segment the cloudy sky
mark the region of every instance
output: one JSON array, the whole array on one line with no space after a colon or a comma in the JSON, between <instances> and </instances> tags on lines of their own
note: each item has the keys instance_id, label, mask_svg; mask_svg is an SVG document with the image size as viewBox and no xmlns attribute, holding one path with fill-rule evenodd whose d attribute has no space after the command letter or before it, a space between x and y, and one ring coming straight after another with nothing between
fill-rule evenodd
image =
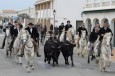
<instances>
[{"instance_id":1,"label":"cloudy sky","mask_svg":"<svg viewBox=\"0 0 115 76\"><path fill-rule=\"evenodd\" d=\"M5 10L6 9L7 10L7 9L13 9L13 10L22 10L23 9L29 8L29 5L30 7L34 7L35 1L37 1L37 0L0 0L0 10ZM84 4L85 0L77 0L78 2L76 3L76 6L78 6L79 8L81 8L79 9L81 11L80 9L82 9L83 5ZM72 0L71 0L72 1ZM74 1L74 0L73 0Z\"/></svg>"},{"instance_id":2,"label":"cloudy sky","mask_svg":"<svg viewBox=\"0 0 115 76\"><path fill-rule=\"evenodd\" d=\"M3 9L7 10L11 9L14 10L20 10L25 9L30 7L28 6L34 7L35 1L37 0L0 0L0 10L5 10Z\"/></svg>"}]
</instances>

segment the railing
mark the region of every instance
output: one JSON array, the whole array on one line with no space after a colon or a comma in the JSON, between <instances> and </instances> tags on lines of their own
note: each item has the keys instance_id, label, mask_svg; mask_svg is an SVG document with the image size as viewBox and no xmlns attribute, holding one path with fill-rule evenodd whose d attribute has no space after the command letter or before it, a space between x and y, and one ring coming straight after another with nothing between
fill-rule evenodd
<instances>
[{"instance_id":1,"label":"railing","mask_svg":"<svg viewBox=\"0 0 115 76\"><path fill-rule=\"evenodd\" d=\"M109 9L114 8L115 8L115 1L106 1L108 2L104 2L92 3L87 4L89 3L87 3L84 8L84 10L90 10L93 9L91 10L95 9L93 10L98 9L106 9L111 8Z\"/></svg>"}]
</instances>

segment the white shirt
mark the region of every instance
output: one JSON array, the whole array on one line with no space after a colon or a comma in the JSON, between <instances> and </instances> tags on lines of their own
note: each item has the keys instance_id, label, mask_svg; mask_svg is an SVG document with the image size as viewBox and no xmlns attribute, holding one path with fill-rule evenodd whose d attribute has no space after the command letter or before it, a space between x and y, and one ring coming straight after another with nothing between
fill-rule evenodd
<instances>
[{"instance_id":1,"label":"white shirt","mask_svg":"<svg viewBox=\"0 0 115 76\"><path fill-rule=\"evenodd\" d=\"M20 31L20 29L18 29L18 34Z\"/></svg>"},{"instance_id":2,"label":"white shirt","mask_svg":"<svg viewBox=\"0 0 115 76\"><path fill-rule=\"evenodd\" d=\"M30 30L31 34L32 32L32 27Z\"/></svg>"}]
</instances>

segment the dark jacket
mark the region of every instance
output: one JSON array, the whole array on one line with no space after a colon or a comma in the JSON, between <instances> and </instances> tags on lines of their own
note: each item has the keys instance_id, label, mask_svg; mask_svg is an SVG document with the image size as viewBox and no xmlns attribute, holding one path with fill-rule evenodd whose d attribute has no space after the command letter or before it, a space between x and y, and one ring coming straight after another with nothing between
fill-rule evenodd
<instances>
[{"instance_id":1,"label":"dark jacket","mask_svg":"<svg viewBox=\"0 0 115 76\"><path fill-rule=\"evenodd\" d=\"M106 33L111 32L112 34L113 36L113 34L110 28L104 29L104 27L102 27L101 29L100 27L99 33L100 39L98 40L102 41L103 38L102 33L104 35Z\"/></svg>"},{"instance_id":2,"label":"dark jacket","mask_svg":"<svg viewBox=\"0 0 115 76\"><path fill-rule=\"evenodd\" d=\"M93 31L94 32L91 32L89 39L90 44L91 43L94 43L97 39L99 34Z\"/></svg>"},{"instance_id":3,"label":"dark jacket","mask_svg":"<svg viewBox=\"0 0 115 76\"><path fill-rule=\"evenodd\" d=\"M10 32L13 37L14 29L14 25L10 25Z\"/></svg>"},{"instance_id":4,"label":"dark jacket","mask_svg":"<svg viewBox=\"0 0 115 76\"><path fill-rule=\"evenodd\" d=\"M78 33L79 31L79 37L81 37L81 36L82 31L81 33L82 29L84 31L85 29L86 33L86 36L88 36L88 33L86 28L79 27L77 31Z\"/></svg>"},{"instance_id":5,"label":"dark jacket","mask_svg":"<svg viewBox=\"0 0 115 76\"><path fill-rule=\"evenodd\" d=\"M26 30L28 31L31 36L31 38L33 38L36 42L37 40L35 39L40 37L39 36L38 32L36 28L32 27L32 32L31 32L29 27L27 27Z\"/></svg>"},{"instance_id":6,"label":"dark jacket","mask_svg":"<svg viewBox=\"0 0 115 76\"><path fill-rule=\"evenodd\" d=\"M64 27L65 26L60 25L59 28L59 33L62 33L62 31Z\"/></svg>"},{"instance_id":7,"label":"dark jacket","mask_svg":"<svg viewBox=\"0 0 115 76\"><path fill-rule=\"evenodd\" d=\"M10 33L12 37L14 33L14 25L10 25L8 26L4 28L3 27L3 32L6 32L6 28L10 28Z\"/></svg>"},{"instance_id":8,"label":"dark jacket","mask_svg":"<svg viewBox=\"0 0 115 76\"><path fill-rule=\"evenodd\" d=\"M95 32L95 28L97 27L94 27L93 30L93 32ZM99 27L99 31L100 29L102 27Z\"/></svg>"},{"instance_id":9,"label":"dark jacket","mask_svg":"<svg viewBox=\"0 0 115 76\"><path fill-rule=\"evenodd\" d=\"M65 27L65 31L69 31L67 30L72 27L71 23L70 25L66 25Z\"/></svg>"},{"instance_id":10,"label":"dark jacket","mask_svg":"<svg viewBox=\"0 0 115 76\"><path fill-rule=\"evenodd\" d=\"M53 29L53 25L51 25L50 28L51 32Z\"/></svg>"},{"instance_id":11,"label":"dark jacket","mask_svg":"<svg viewBox=\"0 0 115 76\"><path fill-rule=\"evenodd\" d=\"M19 32L18 33L18 29L13 29L13 38L16 38L17 37Z\"/></svg>"},{"instance_id":12,"label":"dark jacket","mask_svg":"<svg viewBox=\"0 0 115 76\"><path fill-rule=\"evenodd\" d=\"M56 36L57 34L58 36L58 27L56 27L54 28L55 32L54 30Z\"/></svg>"}]
</instances>

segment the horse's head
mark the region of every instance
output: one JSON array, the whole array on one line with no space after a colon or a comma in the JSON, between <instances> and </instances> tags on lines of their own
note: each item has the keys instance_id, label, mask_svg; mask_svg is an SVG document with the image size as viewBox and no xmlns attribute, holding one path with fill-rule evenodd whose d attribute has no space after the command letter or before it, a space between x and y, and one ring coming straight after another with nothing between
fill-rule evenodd
<instances>
[{"instance_id":1,"label":"horse's head","mask_svg":"<svg viewBox=\"0 0 115 76\"><path fill-rule=\"evenodd\" d=\"M84 40L86 37L86 31L82 30L81 31L81 36Z\"/></svg>"},{"instance_id":2,"label":"horse's head","mask_svg":"<svg viewBox=\"0 0 115 76\"><path fill-rule=\"evenodd\" d=\"M104 35L103 42L106 42L104 43L108 46L110 46L110 42L112 37L112 33L110 32L108 33L107 33Z\"/></svg>"},{"instance_id":3,"label":"horse's head","mask_svg":"<svg viewBox=\"0 0 115 76\"><path fill-rule=\"evenodd\" d=\"M8 28L6 28L6 36L10 36L10 29Z\"/></svg>"},{"instance_id":4,"label":"horse's head","mask_svg":"<svg viewBox=\"0 0 115 76\"><path fill-rule=\"evenodd\" d=\"M22 30L20 34L21 34L20 38L24 44L27 43L28 39L29 39L29 35L27 30Z\"/></svg>"}]
</instances>

